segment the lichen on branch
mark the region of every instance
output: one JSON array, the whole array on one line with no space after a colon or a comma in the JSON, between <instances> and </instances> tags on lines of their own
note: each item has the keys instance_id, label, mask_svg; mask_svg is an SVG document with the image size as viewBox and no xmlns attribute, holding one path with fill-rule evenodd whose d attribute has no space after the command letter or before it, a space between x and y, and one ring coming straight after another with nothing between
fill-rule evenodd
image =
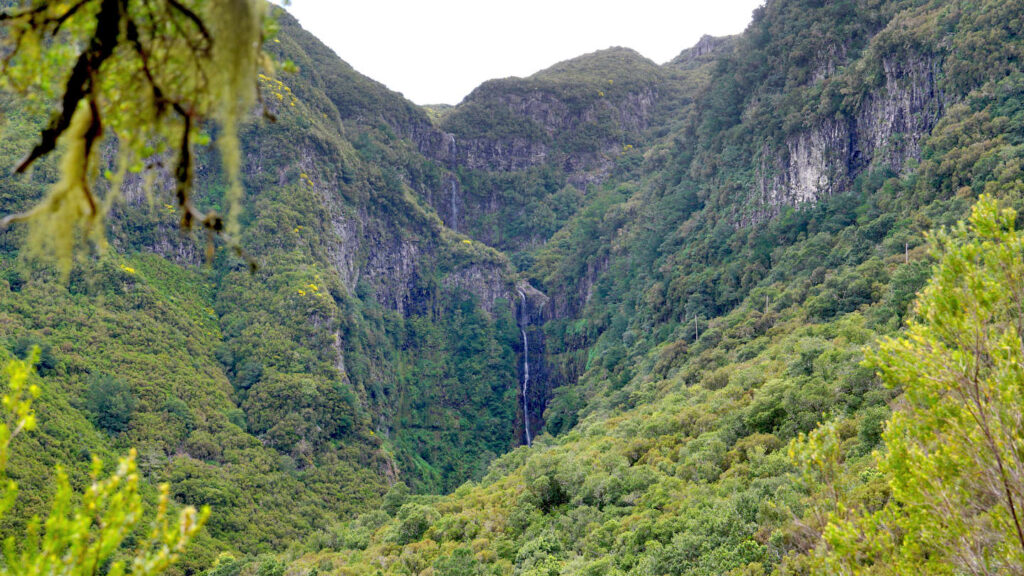
<instances>
[{"instance_id":1,"label":"lichen on branch","mask_svg":"<svg viewBox=\"0 0 1024 576\"><path fill-rule=\"evenodd\" d=\"M104 247L103 219L117 197L125 172L140 172L172 160L182 230L200 227L207 233L209 254L217 238L241 256L246 256L236 241L242 193L240 174L240 148L236 133L240 119L250 112L259 97L258 72L273 68L261 49L273 26L266 4L258 0L79 0L71 4L34 0L23 0L0 14L0 89L17 92L38 108L52 109L49 122L40 131L36 144L13 170L25 174L37 161L51 154L61 155L61 177L40 203L25 213L6 216L1 225L24 220L30 226L29 241L33 253L55 260L65 275L69 273L77 247L88 242L101 251ZM218 149L227 172L228 188L224 198L227 214L201 210L194 204L193 145L205 143L205 123L219 127ZM116 141L117 165L108 185L96 186L102 172L97 151L103 140Z\"/></svg>"}]
</instances>

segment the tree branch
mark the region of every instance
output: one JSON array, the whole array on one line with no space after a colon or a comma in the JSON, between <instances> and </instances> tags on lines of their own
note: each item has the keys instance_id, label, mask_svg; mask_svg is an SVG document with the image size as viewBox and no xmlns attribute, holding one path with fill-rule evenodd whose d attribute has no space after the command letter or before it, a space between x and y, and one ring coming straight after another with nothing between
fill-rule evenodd
<instances>
[{"instance_id":1,"label":"tree branch","mask_svg":"<svg viewBox=\"0 0 1024 576\"><path fill-rule=\"evenodd\" d=\"M91 92L93 85L93 75L112 54L117 45L124 11L123 0L103 0L97 19L97 27L88 47L79 57L66 84L61 110L52 117L50 123L41 133L40 141L27 156L15 169L15 173L23 173L37 160L55 149L59 138L68 128L78 104Z\"/></svg>"}]
</instances>

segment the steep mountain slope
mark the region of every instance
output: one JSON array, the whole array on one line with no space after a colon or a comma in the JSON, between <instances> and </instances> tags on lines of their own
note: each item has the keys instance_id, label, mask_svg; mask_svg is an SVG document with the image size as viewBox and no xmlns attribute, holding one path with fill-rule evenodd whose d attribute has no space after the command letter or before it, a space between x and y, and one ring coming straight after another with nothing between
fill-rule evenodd
<instances>
[{"instance_id":1,"label":"steep mountain slope","mask_svg":"<svg viewBox=\"0 0 1024 576\"><path fill-rule=\"evenodd\" d=\"M111 252L81 259L66 286L19 252L23 230L15 226L3 235L0 342L19 355L36 342L49 354L42 381L48 395L39 412L45 427L29 442L18 444L11 472L31 497L21 500L13 519L41 512L54 463L66 465L78 482L84 481L93 452L107 459L136 446L149 486L169 481L174 499L184 504L209 504L219 511L184 571L197 571L224 548L253 553L276 549L367 507L399 478L422 491L449 491L469 477L481 477L488 461L517 444L517 374L514 276L505 256L447 228L411 190L438 185L436 164L420 155L395 130L432 129L423 111L346 66L284 14L274 50L300 67L300 74L259 81L274 123L255 120L242 129L246 199L241 243L262 264L256 274L227 252L203 266L205 238L178 234L171 179L160 166L130 178L110 223ZM3 166L12 166L30 145L41 119L10 98L4 100ZM0 176L4 213L28 207L56 177L53 165L43 164L27 178ZM226 185L216 152L203 150L196 169L200 203L218 209ZM119 402L91 404L85 399L112 391Z\"/></svg>"},{"instance_id":2,"label":"steep mountain slope","mask_svg":"<svg viewBox=\"0 0 1024 576\"><path fill-rule=\"evenodd\" d=\"M412 135L421 152L446 166L440 192L425 187L421 194L448 226L506 252L516 267L524 271L530 268L547 243L577 215L605 209L610 201L604 185L613 175L626 173L641 163L641 151L692 115L698 94L706 87L716 55L730 48L730 40L717 43L704 40L683 65L657 66L630 49L612 48L562 62L529 77L493 80L479 87L459 105L440 114L437 128L428 139L423 131ZM522 307L528 311L524 329L533 362L526 404L528 417L535 431L544 425L543 413L553 388L574 382L579 374L578 362L548 361L550 355L563 355L559 350L548 350L542 325L548 320L576 315L586 298L584 287L578 295L562 289L549 297L532 286L523 293ZM575 279L595 275L595 259L576 260Z\"/></svg>"},{"instance_id":3,"label":"steep mountain slope","mask_svg":"<svg viewBox=\"0 0 1024 576\"><path fill-rule=\"evenodd\" d=\"M214 506L210 529L183 571L203 571L221 550L242 554L219 562L212 574L402 574L723 574L808 573L830 512L876 508L890 496L871 455L898 390L885 389L861 362L863 346L898 330L931 265L923 247L925 231L956 221L981 191L1021 206L1024 102L1020 1L942 2L935 0L774 0L758 10L744 35L702 41L661 67L622 47L585 55L527 77L486 82L457 107L428 113L352 70L284 14L274 53L297 64L298 74L260 80L274 123L250 122L243 130L247 199L242 243L263 264L255 276L228 253L202 267L203 238L179 236L167 174L150 170L157 196L147 202L145 175L132 179L111 223L111 253L82 259L66 286L19 255L19 229L4 233L0 263L0 338L14 354L42 343L43 430L18 447L11 474L26 488L14 518L41 511L52 464L63 463L83 483L90 453L107 459L136 445L148 486L167 480L177 502ZM0 165L10 165L28 145L40 120L5 98ZM26 179L0 175L4 211L27 206L56 174L46 163ZM197 171L204 205L217 206L225 186L215 151L203 151ZM829 470L809 466L815 447L800 436L817 430L836 439ZM526 355L530 365L529 392L522 396ZM98 390L120 402L97 402Z\"/></svg>"},{"instance_id":4,"label":"steep mountain slope","mask_svg":"<svg viewBox=\"0 0 1024 576\"><path fill-rule=\"evenodd\" d=\"M513 260L546 241L584 202L584 194L607 179L620 157L649 141L650 132L681 116L701 82L695 71L658 66L628 48L610 48L554 65L529 77L492 80L478 87L459 105L442 115L439 126L445 133L447 146L443 150L421 145L426 155L446 161L455 174L446 193L424 195L447 224L488 244L513 253Z\"/></svg>"},{"instance_id":5,"label":"steep mountain slope","mask_svg":"<svg viewBox=\"0 0 1024 576\"><path fill-rule=\"evenodd\" d=\"M581 207L544 245L515 258L533 284L547 296L543 332L549 372L564 375L545 412L547 436L498 460L482 483L465 485L449 497L400 498L386 512L369 513L314 542L293 567L346 574L377 570L387 573L644 574L722 574L807 573L815 563L828 514L876 508L890 496L871 455L898 390L883 389L871 370L861 366L862 347L898 329L931 266L922 244L925 231L957 221L978 194L986 191L1019 208L1022 196L1021 2L831 2L776 0L760 10L743 36L718 44L693 108L652 131L638 152L622 154L602 183L587 190ZM665 67L690 70L706 56L697 47ZM815 464L814 441L835 438L828 466ZM498 165L495 173L524 174L534 167ZM797 440L829 421L813 442Z\"/></svg>"},{"instance_id":6,"label":"steep mountain slope","mask_svg":"<svg viewBox=\"0 0 1024 576\"><path fill-rule=\"evenodd\" d=\"M1020 42L1005 29L989 32L996 18L1015 19L1015 5L988 6L952 11L943 3L914 4L886 3L849 12L856 4L829 4L774 2L758 15L731 55L722 58L691 123L645 153L646 163L621 181L632 193L600 215L600 232L567 229L561 232L575 238L549 244L530 273L535 283L554 295L564 290L574 298L607 294L618 301L593 303L594 320L609 316L609 304L624 305L638 335L661 326L712 319L735 309L758 288L810 274L816 284L843 262L857 265L873 257L872 246L881 242L887 251L906 250L920 242L913 237L937 223L934 219L919 220L911 227L900 223L915 206L970 193L944 178L954 171L969 177L974 195L983 191L986 180L1012 181L1012 159L1001 159L982 173L950 164L967 146L1000 147L996 142L1007 138L1003 154L1012 154L1012 128L1005 126L1005 136L979 135L984 144L935 137L941 145L924 146L929 134L958 130L964 103L987 93L1011 94ZM988 42L985 49L1003 55L989 76L968 77L956 46ZM807 76L792 60L805 51L845 54L832 75ZM918 37L916 51L929 53L939 71L926 75L885 63L900 58L907 37ZM824 231L818 250L844 249L843 260L796 259L797 270L788 270L780 249L807 246ZM818 316L824 318L857 309L871 291L868 286L843 288ZM596 276L580 274L579 262L607 262L603 291ZM838 125L847 148L835 148L819 135ZM858 29L871 23L878 32L868 40L855 31L839 36L846 22ZM853 243L835 238L851 225L863 239ZM834 36L797 35L790 30L827 29ZM916 193L898 192L898 176L905 176ZM772 53L787 55L777 66L763 65ZM880 106L892 119L875 121ZM765 163L785 164L786 169L773 172ZM790 29L797 17L810 20ZM737 81L734 92L722 87ZM820 164L803 162L813 156Z\"/></svg>"}]
</instances>

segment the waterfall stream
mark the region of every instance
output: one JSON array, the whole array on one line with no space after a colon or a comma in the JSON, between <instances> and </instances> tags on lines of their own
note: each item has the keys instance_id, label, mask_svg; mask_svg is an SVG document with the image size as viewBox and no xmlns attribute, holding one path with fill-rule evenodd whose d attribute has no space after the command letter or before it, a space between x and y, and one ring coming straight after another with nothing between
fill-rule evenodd
<instances>
[{"instance_id":1,"label":"waterfall stream","mask_svg":"<svg viewBox=\"0 0 1024 576\"><path fill-rule=\"evenodd\" d=\"M529 344L526 330L528 317L526 311L527 300L525 294L522 290L517 289L522 301L520 312L520 320L519 324L523 340L523 369L522 390L525 439L528 446L532 445L529 423L528 394L530 373L529 366Z\"/></svg>"},{"instance_id":2,"label":"waterfall stream","mask_svg":"<svg viewBox=\"0 0 1024 576\"><path fill-rule=\"evenodd\" d=\"M457 181L453 178L450 185L450 193L451 229L457 232L458 230L458 207L457 202L458 186Z\"/></svg>"}]
</instances>

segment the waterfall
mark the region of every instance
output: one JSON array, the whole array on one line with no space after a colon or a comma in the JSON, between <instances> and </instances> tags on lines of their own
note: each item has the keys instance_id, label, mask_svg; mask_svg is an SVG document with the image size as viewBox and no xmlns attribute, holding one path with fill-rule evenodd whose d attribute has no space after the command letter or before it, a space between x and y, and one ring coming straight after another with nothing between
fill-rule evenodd
<instances>
[{"instance_id":1,"label":"waterfall","mask_svg":"<svg viewBox=\"0 0 1024 576\"><path fill-rule=\"evenodd\" d=\"M451 227L454 231L458 232L458 210L457 201L458 185L456 180L452 177L450 187L450 191Z\"/></svg>"},{"instance_id":2,"label":"waterfall","mask_svg":"<svg viewBox=\"0 0 1024 576\"><path fill-rule=\"evenodd\" d=\"M526 311L527 299L523 290L516 288L522 300L520 312L520 327L523 340L523 370L522 389L524 425L526 444L532 446L529 423L529 412L527 399L530 374L529 367L529 344L526 329L528 317Z\"/></svg>"}]
</instances>

